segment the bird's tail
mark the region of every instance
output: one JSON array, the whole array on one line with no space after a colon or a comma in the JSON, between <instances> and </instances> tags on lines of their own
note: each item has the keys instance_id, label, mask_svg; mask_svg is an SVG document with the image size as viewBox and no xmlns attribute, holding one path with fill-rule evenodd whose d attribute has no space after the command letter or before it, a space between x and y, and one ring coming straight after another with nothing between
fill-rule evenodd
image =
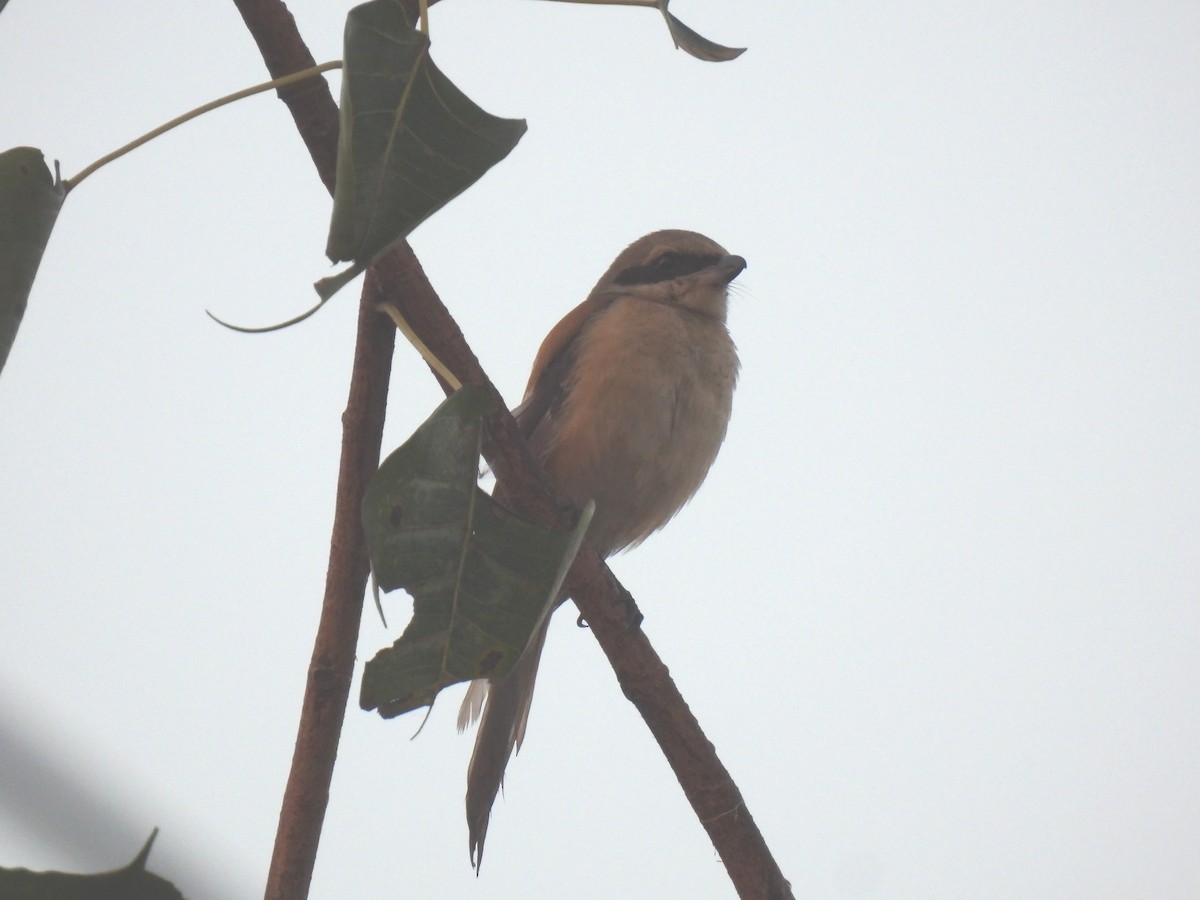
<instances>
[{"instance_id":1,"label":"bird's tail","mask_svg":"<svg viewBox=\"0 0 1200 900\"><path fill-rule=\"evenodd\" d=\"M502 784L505 769L514 749L519 751L526 729L540 659L550 619L547 615L533 635L525 651L505 680L497 683L479 679L471 684L459 714L459 730L464 729L469 722L481 718L474 749L468 771L466 802L471 861L477 872L481 865L484 841L494 800Z\"/></svg>"}]
</instances>

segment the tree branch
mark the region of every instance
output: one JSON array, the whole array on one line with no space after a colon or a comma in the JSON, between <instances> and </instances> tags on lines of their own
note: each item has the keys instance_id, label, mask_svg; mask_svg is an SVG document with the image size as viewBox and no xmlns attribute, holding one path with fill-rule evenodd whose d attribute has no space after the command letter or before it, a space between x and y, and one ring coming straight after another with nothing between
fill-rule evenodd
<instances>
[{"instance_id":1,"label":"tree branch","mask_svg":"<svg viewBox=\"0 0 1200 900\"><path fill-rule=\"evenodd\" d=\"M396 332L393 326L375 311L382 297L377 278L368 273L360 303L356 345L348 401L343 417L343 437L325 593L307 679L291 770L285 789L265 896L281 900L307 897L351 684L369 562L361 521L361 502L368 482L378 468L389 381Z\"/></svg>"},{"instance_id":2,"label":"tree branch","mask_svg":"<svg viewBox=\"0 0 1200 900\"><path fill-rule=\"evenodd\" d=\"M567 587L611 663L623 691L645 719L725 865L740 897L785 900L792 894L739 792L643 631L629 624L633 600L595 553L584 552L568 574ZM292 900L306 896L332 773L333 755L328 749L330 739L336 745L352 672L352 653L345 668L317 667L323 637L318 635L294 761L284 802L266 897ZM395 305L423 341L464 383L481 385L498 395L457 325L436 294L407 243L401 243L368 272L367 294L375 287ZM362 484L346 472L348 456L365 463L367 445L374 441L374 460L378 459L380 419L352 416L348 406L326 602L320 628L325 629L336 556L342 556L337 569L346 574L337 627L345 630L352 618L347 607L354 606L353 630L356 635L366 580L366 553L357 521ZM518 434L513 418L503 409L488 418L486 451L512 505L529 517L546 524L566 525L571 515L566 505L555 495ZM338 111L324 79L313 79L280 91L327 187L332 190L335 174ZM313 66L313 60L281 0L234 0L274 77ZM374 333L380 326L395 334L385 318L370 311L365 293L360 313L359 342L380 346ZM328 729L315 765L300 759L308 727ZM344 506L353 506L355 527L343 533L338 526ZM322 692L317 679L322 672L338 689ZM381 377L378 365L359 369L357 351L355 372ZM337 714L314 701L342 705ZM346 452L352 440L361 442L356 454ZM370 432L351 438L352 425ZM302 826L294 817L307 814L309 820ZM378 384L370 395L379 400Z\"/></svg>"}]
</instances>

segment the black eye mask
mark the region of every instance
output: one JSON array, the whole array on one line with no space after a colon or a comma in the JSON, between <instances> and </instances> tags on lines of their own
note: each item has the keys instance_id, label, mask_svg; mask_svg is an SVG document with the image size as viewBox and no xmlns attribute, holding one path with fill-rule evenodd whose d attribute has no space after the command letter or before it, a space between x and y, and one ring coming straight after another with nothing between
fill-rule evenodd
<instances>
[{"instance_id":1,"label":"black eye mask","mask_svg":"<svg viewBox=\"0 0 1200 900\"><path fill-rule=\"evenodd\" d=\"M667 281L697 272L714 264L721 258L717 255L686 254L668 251L661 254L648 264L629 268L621 272L615 279L615 283L622 285L649 284Z\"/></svg>"}]
</instances>

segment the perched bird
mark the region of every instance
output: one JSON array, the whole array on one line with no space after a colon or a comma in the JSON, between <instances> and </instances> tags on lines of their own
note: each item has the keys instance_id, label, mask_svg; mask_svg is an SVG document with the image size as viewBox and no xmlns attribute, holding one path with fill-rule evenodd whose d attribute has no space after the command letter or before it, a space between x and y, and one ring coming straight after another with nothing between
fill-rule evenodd
<instances>
[{"instance_id":1,"label":"perched bird","mask_svg":"<svg viewBox=\"0 0 1200 900\"><path fill-rule=\"evenodd\" d=\"M739 365L736 350L726 326L727 287L747 263L702 234L680 230L662 230L637 239L618 256L587 297L548 333L535 359L523 402L514 412L519 427L557 490L579 507L594 499L596 509L583 543L604 557L635 545L666 524L699 489L725 437ZM491 809L512 751L523 743L548 616L505 681L474 681L459 716L459 729L483 712L469 769L466 802L472 865L479 869Z\"/></svg>"}]
</instances>

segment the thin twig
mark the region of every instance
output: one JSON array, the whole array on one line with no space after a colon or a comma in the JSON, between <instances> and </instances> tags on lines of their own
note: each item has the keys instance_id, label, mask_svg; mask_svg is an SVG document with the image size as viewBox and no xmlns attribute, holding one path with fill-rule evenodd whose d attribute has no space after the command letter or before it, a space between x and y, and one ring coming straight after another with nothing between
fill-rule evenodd
<instances>
[{"instance_id":1,"label":"thin twig","mask_svg":"<svg viewBox=\"0 0 1200 900\"><path fill-rule=\"evenodd\" d=\"M433 354L392 303L385 302L379 305L378 310L388 316L393 322L396 328L424 358L427 364L453 390L457 390L462 386L461 382L445 364Z\"/></svg>"},{"instance_id":2,"label":"thin twig","mask_svg":"<svg viewBox=\"0 0 1200 900\"><path fill-rule=\"evenodd\" d=\"M93 173L109 163L127 154L148 142L201 115L258 93L287 86L330 70L343 67L341 60L327 62L287 76L246 88L204 104L177 117L157 127L90 164L72 178L63 182L66 191L70 191Z\"/></svg>"}]
</instances>

